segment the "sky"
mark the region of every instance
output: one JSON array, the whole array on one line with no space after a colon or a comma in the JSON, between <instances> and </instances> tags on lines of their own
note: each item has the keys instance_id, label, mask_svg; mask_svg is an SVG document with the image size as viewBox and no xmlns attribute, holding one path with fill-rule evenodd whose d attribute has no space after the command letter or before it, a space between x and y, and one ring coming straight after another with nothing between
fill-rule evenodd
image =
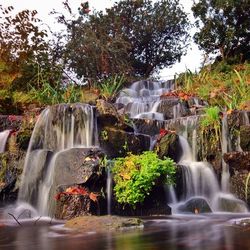
<instances>
[{"instance_id":1,"label":"sky","mask_svg":"<svg viewBox=\"0 0 250 250\"><path fill-rule=\"evenodd\" d=\"M41 20L49 25L54 30L61 29L56 22L55 18L49 15L50 11L54 9L59 12L63 11L62 0L45 0L41 1L27 0L0 0L0 4L4 6L13 6L16 12L26 9L33 10L38 10L38 16ZM170 68L166 68L161 70L160 74L161 78L166 79L171 79L176 74L183 72L187 69L189 69L192 71L198 71L202 61L202 52L198 49L197 45L192 42L187 52L187 55L182 57L181 62L174 65ZM113 3L120 0L89 0L90 10L96 9L97 10L105 10L105 8L112 7ZM191 13L191 8L193 0L178 0L183 5L184 9L187 13ZM72 8L73 12L77 13L77 9L84 0L69 0L70 5ZM191 14L189 16L191 21L194 21Z\"/></svg>"}]
</instances>

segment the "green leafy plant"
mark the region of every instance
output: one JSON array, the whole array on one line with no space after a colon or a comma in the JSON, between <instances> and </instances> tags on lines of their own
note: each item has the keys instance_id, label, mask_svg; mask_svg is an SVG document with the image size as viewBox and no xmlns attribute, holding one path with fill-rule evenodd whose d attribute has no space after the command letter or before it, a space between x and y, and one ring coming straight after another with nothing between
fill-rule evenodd
<instances>
[{"instance_id":1,"label":"green leafy plant","mask_svg":"<svg viewBox=\"0 0 250 250\"><path fill-rule=\"evenodd\" d=\"M216 106L214 107L209 107L205 108L205 114L203 118L201 120L201 127L203 131L206 130L206 131L210 130L214 130L215 132L216 140L218 141L220 138L221 131L220 126L221 128L220 115L220 109Z\"/></svg>"},{"instance_id":2,"label":"green leafy plant","mask_svg":"<svg viewBox=\"0 0 250 250\"><path fill-rule=\"evenodd\" d=\"M114 77L110 77L98 84L97 86L100 91L100 93L101 97L108 101L110 101L114 100L114 99L123 85L124 81L125 83L125 78L122 76L115 75Z\"/></svg>"},{"instance_id":3,"label":"green leafy plant","mask_svg":"<svg viewBox=\"0 0 250 250\"><path fill-rule=\"evenodd\" d=\"M147 195L149 195L153 187L159 182L167 184L174 184L174 178L176 170L175 165L172 159L166 158L163 160L159 159L156 153L150 151L146 151L140 155L135 155L131 154L123 158L119 158L115 159L113 169L112 167L112 172L114 175L114 179L115 183L114 190L116 197L119 203L124 204L128 204L135 208L138 203L142 203Z\"/></svg>"}]
</instances>

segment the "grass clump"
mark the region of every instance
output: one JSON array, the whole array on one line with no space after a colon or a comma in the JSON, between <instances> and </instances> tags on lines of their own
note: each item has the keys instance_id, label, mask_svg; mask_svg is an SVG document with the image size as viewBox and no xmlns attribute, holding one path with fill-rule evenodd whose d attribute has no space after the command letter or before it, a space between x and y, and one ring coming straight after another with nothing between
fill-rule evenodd
<instances>
[{"instance_id":1,"label":"grass clump","mask_svg":"<svg viewBox=\"0 0 250 250\"><path fill-rule=\"evenodd\" d=\"M131 154L124 158L119 158L115 159L113 169L112 167L112 172L114 175L115 186L114 189L115 195L119 203L124 204L128 204L135 208L138 203L142 203L144 201L145 197L149 195L153 187L159 182L170 185L174 183L174 178L176 170L175 165L172 159L166 158L163 160L159 159L156 153L151 151L147 151L140 155L135 155Z\"/></svg>"}]
</instances>

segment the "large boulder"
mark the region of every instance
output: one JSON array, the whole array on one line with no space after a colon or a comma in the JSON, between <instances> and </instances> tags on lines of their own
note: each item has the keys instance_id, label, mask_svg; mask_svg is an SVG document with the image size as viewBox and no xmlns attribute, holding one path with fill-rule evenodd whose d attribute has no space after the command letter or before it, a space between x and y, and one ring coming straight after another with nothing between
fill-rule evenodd
<instances>
[{"instance_id":1,"label":"large boulder","mask_svg":"<svg viewBox=\"0 0 250 250\"><path fill-rule=\"evenodd\" d=\"M91 213L90 208L90 201L88 196L84 197L72 195L71 194L64 196L64 199L59 199L59 205L54 198L57 192L65 192L61 187L65 187L75 185L77 184L82 185L90 191L88 192L96 192L100 193L102 189L105 190L106 183L105 174L102 164L102 162L104 155L100 149L96 148L73 148L66 151L63 151L54 156L54 171L53 184L50 191L51 202L49 206L49 214L55 214L59 218L71 218L75 216L84 215Z\"/></svg>"},{"instance_id":2,"label":"large boulder","mask_svg":"<svg viewBox=\"0 0 250 250\"><path fill-rule=\"evenodd\" d=\"M97 148L72 148L65 151L60 152L56 157L55 162L54 173L55 173L53 182L54 186L63 185L69 185L73 183L80 184L88 182L97 178L102 174L101 169L101 161L104 156L103 152Z\"/></svg>"},{"instance_id":3,"label":"large boulder","mask_svg":"<svg viewBox=\"0 0 250 250\"><path fill-rule=\"evenodd\" d=\"M186 213L208 213L212 212L212 211L206 199L199 197L194 197L190 199L183 204L178 207L178 211Z\"/></svg>"},{"instance_id":4,"label":"large boulder","mask_svg":"<svg viewBox=\"0 0 250 250\"><path fill-rule=\"evenodd\" d=\"M150 146L150 136L142 134L137 134L129 132L127 132L123 130L111 127L105 127L100 133L100 144L101 146L104 150L107 155L112 158L114 157L123 156L127 155L128 151L134 154L139 154L143 152L144 151L149 150Z\"/></svg>"}]
</instances>

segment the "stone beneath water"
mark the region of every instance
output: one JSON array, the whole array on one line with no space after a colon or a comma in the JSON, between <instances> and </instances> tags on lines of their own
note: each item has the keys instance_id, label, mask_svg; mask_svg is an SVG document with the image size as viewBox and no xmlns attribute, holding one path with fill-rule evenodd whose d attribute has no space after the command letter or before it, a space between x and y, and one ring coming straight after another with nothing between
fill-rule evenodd
<instances>
[{"instance_id":1,"label":"stone beneath water","mask_svg":"<svg viewBox=\"0 0 250 250\"><path fill-rule=\"evenodd\" d=\"M235 213L243 213L247 212L247 210L246 206L244 202L240 200L235 198L233 196L231 197L219 197L218 204L219 202L219 210L224 211Z\"/></svg>"},{"instance_id":2,"label":"stone beneath water","mask_svg":"<svg viewBox=\"0 0 250 250\"><path fill-rule=\"evenodd\" d=\"M66 222L65 227L73 229L79 230L82 232L87 232L91 231L100 232L112 231L119 230L139 228L143 227L143 221L137 218L120 217L116 216L99 216L101 217L93 216L85 216L83 217L78 217L70 220Z\"/></svg>"},{"instance_id":3,"label":"stone beneath water","mask_svg":"<svg viewBox=\"0 0 250 250\"><path fill-rule=\"evenodd\" d=\"M208 213L212 212L212 211L208 203L205 198L199 197L194 197L185 202L185 204L181 205L178 207L178 211L182 212L191 213Z\"/></svg>"}]
</instances>

